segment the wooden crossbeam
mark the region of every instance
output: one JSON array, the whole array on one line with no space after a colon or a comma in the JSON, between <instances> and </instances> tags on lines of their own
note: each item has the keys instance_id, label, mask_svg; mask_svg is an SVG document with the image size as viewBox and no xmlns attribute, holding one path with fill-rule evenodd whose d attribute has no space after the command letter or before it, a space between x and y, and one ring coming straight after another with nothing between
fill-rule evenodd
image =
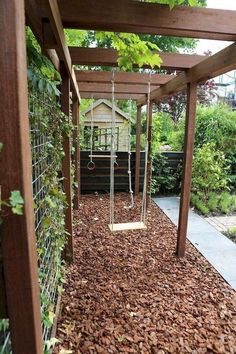
<instances>
[{"instance_id":1,"label":"wooden crossbeam","mask_svg":"<svg viewBox=\"0 0 236 354\"><path fill-rule=\"evenodd\" d=\"M92 93L80 91L80 94L81 98L87 99L91 99L93 95L94 100L95 99L112 99L112 94L107 92L92 92ZM143 94L139 94L121 93L116 93L115 95L115 99L118 100L127 100L131 99L134 100L138 100L142 98L143 96Z\"/></svg>"},{"instance_id":2,"label":"wooden crossbeam","mask_svg":"<svg viewBox=\"0 0 236 354\"><path fill-rule=\"evenodd\" d=\"M99 48L91 48L73 47L69 47L69 49L73 65L74 64L80 65L99 66L117 66L118 53L115 49ZM202 61L206 58L206 56L193 54L194 55L186 54L158 52L163 62L161 68L165 69L182 70L188 69ZM144 64L142 68L149 68L149 65Z\"/></svg>"},{"instance_id":3,"label":"wooden crossbeam","mask_svg":"<svg viewBox=\"0 0 236 354\"><path fill-rule=\"evenodd\" d=\"M101 83L94 83L80 82L79 85L80 90L84 92L94 93L95 92L100 92L111 93L112 88L111 84ZM147 93L148 89L148 84L142 85L141 84L137 85L116 84L115 84L115 93L120 93L139 94L143 94ZM152 85L151 88L153 89L159 86L156 86Z\"/></svg>"},{"instance_id":4,"label":"wooden crossbeam","mask_svg":"<svg viewBox=\"0 0 236 354\"><path fill-rule=\"evenodd\" d=\"M64 64L70 78L72 88L75 92L77 96L78 100L80 100L80 97L77 83L68 47L67 47L62 23L59 8L56 0L25 0L25 4L28 22L30 25L37 39L44 49L46 54L53 62L57 69L59 69L60 61L64 62Z\"/></svg>"},{"instance_id":5,"label":"wooden crossbeam","mask_svg":"<svg viewBox=\"0 0 236 354\"><path fill-rule=\"evenodd\" d=\"M82 82L93 83L103 83L110 84L113 77L112 72L106 71L94 71L84 70L86 71L79 70L75 70L76 79L78 83ZM147 84L150 79L150 75L146 73L124 72L115 72L114 76L114 80L116 84L136 85L137 84ZM151 83L155 85L161 85L166 83L174 77L174 75L152 74L151 77Z\"/></svg>"},{"instance_id":6,"label":"wooden crossbeam","mask_svg":"<svg viewBox=\"0 0 236 354\"><path fill-rule=\"evenodd\" d=\"M210 79L234 69L236 69L236 43L233 44L225 48L212 56L207 58L202 62L196 65L192 68L181 74L171 80L166 84L151 92L151 100L157 101L166 96L170 95L179 91L184 87L190 82L201 82ZM146 101L146 96L144 96L138 101L138 105L143 105Z\"/></svg>"},{"instance_id":7,"label":"wooden crossbeam","mask_svg":"<svg viewBox=\"0 0 236 354\"><path fill-rule=\"evenodd\" d=\"M62 18L63 24L65 28L75 28L89 30L101 30L119 32L143 33L172 36L196 38L200 38L232 41L236 40L236 11L205 8L196 8L184 6L177 6L170 11L169 6L132 0L85 0L72 0L68 1L60 0L58 2Z\"/></svg>"}]
</instances>

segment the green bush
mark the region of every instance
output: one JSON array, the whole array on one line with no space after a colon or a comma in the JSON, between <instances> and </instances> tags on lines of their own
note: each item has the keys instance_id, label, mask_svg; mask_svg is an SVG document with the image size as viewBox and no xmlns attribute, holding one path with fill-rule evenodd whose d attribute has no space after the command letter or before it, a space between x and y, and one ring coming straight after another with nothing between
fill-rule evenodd
<instances>
[{"instance_id":1,"label":"green bush","mask_svg":"<svg viewBox=\"0 0 236 354\"><path fill-rule=\"evenodd\" d=\"M152 166L152 170L151 193L154 194L167 194L172 192L176 192L179 188L180 182L180 168L175 171L169 166L167 157L160 153L156 153L153 158Z\"/></svg>"},{"instance_id":2,"label":"green bush","mask_svg":"<svg viewBox=\"0 0 236 354\"><path fill-rule=\"evenodd\" d=\"M218 203L219 202L218 195L215 193L213 192L209 194L208 205L209 210L213 212L214 211L217 209Z\"/></svg>"},{"instance_id":3,"label":"green bush","mask_svg":"<svg viewBox=\"0 0 236 354\"><path fill-rule=\"evenodd\" d=\"M220 197L219 204L219 208L222 213L227 214L231 211L232 207L232 199L229 193L227 192L223 192Z\"/></svg>"},{"instance_id":4,"label":"green bush","mask_svg":"<svg viewBox=\"0 0 236 354\"><path fill-rule=\"evenodd\" d=\"M219 151L217 151L214 143L206 143L200 148L196 150L194 157L193 163L192 186L192 192L200 196L202 200L206 203L208 200L208 198L212 192L216 192L227 189L228 184L227 173L227 168L226 166L227 162L223 153Z\"/></svg>"},{"instance_id":5,"label":"green bush","mask_svg":"<svg viewBox=\"0 0 236 354\"><path fill-rule=\"evenodd\" d=\"M194 207L204 215L208 215L210 211L206 204L204 202L198 195L192 194L191 197L191 203L193 207Z\"/></svg>"}]
</instances>

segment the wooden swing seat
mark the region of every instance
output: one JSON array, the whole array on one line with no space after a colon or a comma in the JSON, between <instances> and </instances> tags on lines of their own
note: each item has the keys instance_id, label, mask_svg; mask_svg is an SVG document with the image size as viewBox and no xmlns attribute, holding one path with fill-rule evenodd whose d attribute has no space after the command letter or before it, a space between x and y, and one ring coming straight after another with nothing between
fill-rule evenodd
<instances>
[{"instance_id":1,"label":"wooden swing seat","mask_svg":"<svg viewBox=\"0 0 236 354\"><path fill-rule=\"evenodd\" d=\"M115 232L124 231L132 230L147 229L147 226L143 223L145 222L130 222L126 223L122 223L110 224L108 225L111 232Z\"/></svg>"}]
</instances>

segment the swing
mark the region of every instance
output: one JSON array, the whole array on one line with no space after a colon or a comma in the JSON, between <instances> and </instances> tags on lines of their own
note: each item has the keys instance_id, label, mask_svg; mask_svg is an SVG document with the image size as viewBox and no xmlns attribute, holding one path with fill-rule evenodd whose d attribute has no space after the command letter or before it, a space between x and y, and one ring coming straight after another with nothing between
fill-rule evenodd
<instances>
[{"instance_id":1,"label":"swing","mask_svg":"<svg viewBox=\"0 0 236 354\"><path fill-rule=\"evenodd\" d=\"M115 124L115 111L114 106L115 108L114 85L114 72L113 70L112 87L112 126L111 145L111 149L110 172L110 224L108 225L111 232L115 232L132 230L136 230L147 229L146 222L146 205L147 205L146 201L147 195L146 197L147 183L147 165L149 144L148 143L149 120L150 100L150 91L151 73L148 83L147 106L147 120L146 135L145 156L145 160L144 179L143 186L142 205L140 221L136 222L118 223L114 223L114 164L115 144L114 134ZM133 190L130 188L130 192Z\"/></svg>"}]
</instances>

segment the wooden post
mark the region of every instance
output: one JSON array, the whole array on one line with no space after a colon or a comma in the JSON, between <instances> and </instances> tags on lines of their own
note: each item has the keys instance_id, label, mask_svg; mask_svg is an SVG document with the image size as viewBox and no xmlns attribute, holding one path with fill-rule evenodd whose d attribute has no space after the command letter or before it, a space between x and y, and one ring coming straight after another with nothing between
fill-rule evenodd
<instances>
[{"instance_id":1,"label":"wooden post","mask_svg":"<svg viewBox=\"0 0 236 354\"><path fill-rule=\"evenodd\" d=\"M79 186L80 182L79 175L79 154L78 135L78 127L79 119L78 115L79 113L79 109L78 111L79 105L78 99L75 94L73 97L72 112L74 129L73 136L73 141L74 153L73 157L75 169L75 182L76 182L78 186L75 190L74 195L74 201L73 199L74 205L74 209L78 211L79 205Z\"/></svg>"},{"instance_id":2,"label":"wooden post","mask_svg":"<svg viewBox=\"0 0 236 354\"><path fill-rule=\"evenodd\" d=\"M13 353L22 354L30 353L42 354L43 350L39 294L37 257L36 246L32 184L32 164L30 144L30 134L28 114L28 101L26 60L24 0L1 0L0 5L0 31L1 35L0 46L0 136L0 142L4 144L0 155L0 172L1 200L7 200L12 190L19 190L24 200L23 215L14 215L8 207L3 210L3 223L0 227L7 303Z\"/></svg>"},{"instance_id":3,"label":"wooden post","mask_svg":"<svg viewBox=\"0 0 236 354\"><path fill-rule=\"evenodd\" d=\"M65 225L67 233L68 233L65 248L64 256L67 261L73 261L73 237L72 214L72 208L71 173L71 137L65 134L64 136L63 147L65 155L63 159L62 170L64 191L66 194L66 198L67 206L65 212ZM62 79L61 90L61 107L62 111L66 116L69 123L70 118L70 80L67 71L62 63L60 71Z\"/></svg>"},{"instance_id":4,"label":"wooden post","mask_svg":"<svg viewBox=\"0 0 236 354\"><path fill-rule=\"evenodd\" d=\"M141 106L137 106L137 111L136 130L136 145L135 164L135 196L138 196L140 188L139 186L140 180L140 156L141 146L140 142L141 134Z\"/></svg>"},{"instance_id":5,"label":"wooden post","mask_svg":"<svg viewBox=\"0 0 236 354\"><path fill-rule=\"evenodd\" d=\"M188 214L190 201L191 185L192 168L193 152L194 145L195 125L196 107L197 95L197 83L189 83L187 86L187 104L186 113L185 136L184 149L183 172L182 179L181 194L179 216L178 228L177 249L177 255L179 258L185 255L186 242L188 219Z\"/></svg>"},{"instance_id":6,"label":"wooden post","mask_svg":"<svg viewBox=\"0 0 236 354\"><path fill-rule=\"evenodd\" d=\"M149 203L151 196L151 187L152 169L152 117L153 105L153 101L150 101L149 114L148 118L147 116L148 122L148 127L149 125L148 134L148 156L147 175L147 207Z\"/></svg>"}]
</instances>

